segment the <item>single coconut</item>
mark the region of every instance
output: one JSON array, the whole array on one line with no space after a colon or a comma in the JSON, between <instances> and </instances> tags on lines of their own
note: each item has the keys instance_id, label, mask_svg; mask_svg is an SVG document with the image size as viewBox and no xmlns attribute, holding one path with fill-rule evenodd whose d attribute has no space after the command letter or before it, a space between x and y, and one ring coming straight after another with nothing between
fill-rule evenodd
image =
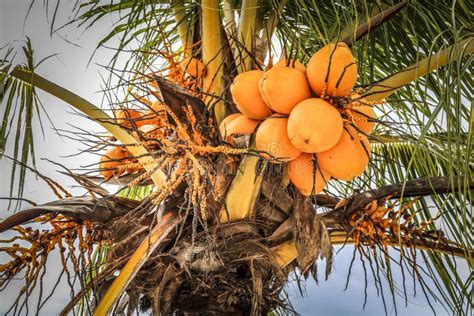
<instances>
[{"instance_id":1,"label":"single coconut","mask_svg":"<svg viewBox=\"0 0 474 316\"><path fill-rule=\"evenodd\" d=\"M288 125L288 135L291 142L297 149L303 152L314 153L321 152L331 148L339 141L343 131L343 122L340 113L329 103L321 99L315 98L311 98L303 101L296 105L289 116Z\"/></svg>"},{"instance_id":2,"label":"single coconut","mask_svg":"<svg viewBox=\"0 0 474 316\"><path fill-rule=\"evenodd\" d=\"M195 58L185 58L185 59L181 61L180 66L183 70L185 72L191 76L197 78L201 78L205 70L205 66L202 62Z\"/></svg>"},{"instance_id":3,"label":"single coconut","mask_svg":"<svg viewBox=\"0 0 474 316\"><path fill-rule=\"evenodd\" d=\"M353 116L354 122L356 125L364 134L369 135L375 127L375 122L371 120L376 118L376 116L374 111L372 107L370 106L362 105L360 106L356 106L352 107L351 112Z\"/></svg>"},{"instance_id":4,"label":"single coconut","mask_svg":"<svg viewBox=\"0 0 474 316\"><path fill-rule=\"evenodd\" d=\"M101 158L99 167L100 169L100 173L104 178L107 181L113 177L117 177L124 173L125 169L119 169L120 166L124 165L126 159L131 158L131 154L125 149L121 147L113 147L105 152Z\"/></svg>"},{"instance_id":5,"label":"single coconut","mask_svg":"<svg viewBox=\"0 0 474 316\"><path fill-rule=\"evenodd\" d=\"M305 73L294 68L281 66L279 67L275 67L266 72L260 82L260 92L264 100L271 109L276 112L285 114L289 114L296 104L311 97L311 91L306 78Z\"/></svg>"},{"instance_id":6,"label":"single coconut","mask_svg":"<svg viewBox=\"0 0 474 316\"><path fill-rule=\"evenodd\" d=\"M288 176L290 180L301 193L306 196L319 193L323 190L330 178L330 174L319 167L315 159L313 154L303 153L295 159L289 162L288 167Z\"/></svg>"},{"instance_id":7,"label":"single coconut","mask_svg":"<svg viewBox=\"0 0 474 316\"><path fill-rule=\"evenodd\" d=\"M294 159L302 153L292 145L288 137L287 128L288 119L280 114L274 114L262 122L258 128L256 133L255 140L257 149L264 152L261 154L268 159L277 159L277 162L289 161Z\"/></svg>"},{"instance_id":8,"label":"single coconut","mask_svg":"<svg viewBox=\"0 0 474 316\"><path fill-rule=\"evenodd\" d=\"M225 125L224 133L222 133L224 139L228 141L231 136L238 134L252 134L255 130L259 122L258 120L255 120L243 115L235 118L230 123Z\"/></svg>"},{"instance_id":9,"label":"single coconut","mask_svg":"<svg viewBox=\"0 0 474 316\"><path fill-rule=\"evenodd\" d=\"M325 95L341 97L348 95L354 87L357 77L357 67L354 56L348 46L342 42L335 44L330 44L317 51L312 57L308 63L306 72L309 83L312 89L318 96L322 95L325 89Z\"/></svg>"},{"instance_id":10,"label":"single coconut","mask_svg":"<svg viewBox=\"0 0 474 316\"><path fill-rule=\"evenodd\" d=\"M165 107L163 103L161 101L157 100L153 102L150 108L150 112L151 111L154 113L160 114L164 114L165 112Z\"/></svg>"},{"instance_id":11,"label":"single coconut","mask_svg":"<svg viewBox=\"0 0 474 316\"><path fill-rule=\"evenodd\" d=\"M166 119L166 115L165 110L163 104L159 101L154 101L149 110L137 120L135 122L138 127L140 127L146 125L154 125L161 126L165 125Z\"/></svg>"},{"instance_id":12,"label":"single coconut","mask_svg":"<svg viewBox=\"0 0 474 316\"><path fill-rule=\"evenodd\" d=\"M240 112L253 119L263 119L271 115L271 111L262 98L259 88L259 82L262 78L265 72L257 70L252 70L240 74L235 77L230 89L232 94L233 100Z\"/></svg>"},{"instance_id":13,"label":"single coconut","mask_svg":"<svg viewBox=\"0 0 474 316\"><path fill-rule=\"evenodd\" d=\"M128 128L131 128L136 126L136 122L134 121L139 120L139 119L142 115L142 113L138 111L130 109L119 109L114 111L115 117L117 123L124 126Z\"/></svg>"},{"instance_id":14,"label":"single coconut","mask_svg":"<svg viewBox=\"0 0 474 316\"><path fill-rule=\"evenodd\" d=\"M226 130L226 126L232 122L232 121L238 117L242 116L244 114L238 113L234 113L225 117L222 121L219 126L219 130L222 137L224 137Z\"/></svg>"},{"instance_id":15,"label":"single coconut","mask_svg":"<svg viewBox=\"0 0 474 316\"><path fill-rule=\"evenodd\" d=\"M363 173L369 161L370 151L370 145L367 137L358 133L352 126L346 125L343 132L342 136L337 144L329 150L322 152L316 154L319 166L330 174L334 178L349 181Z\"/></svg>"},{"instance_id":16,"label":"single coconut","mask_svg":"<svg viewBox=\"0 0 474 316\"><path fill-rule=\"evenodd\" d=\"M280 60L273 66L272 70L273 68L282 67L288 67L296 69L303 72L303 73L306 72L306 68L302 63L295 59L291 60L289 60L285 58L284 58Z\"/></svg>"}]
</instances>

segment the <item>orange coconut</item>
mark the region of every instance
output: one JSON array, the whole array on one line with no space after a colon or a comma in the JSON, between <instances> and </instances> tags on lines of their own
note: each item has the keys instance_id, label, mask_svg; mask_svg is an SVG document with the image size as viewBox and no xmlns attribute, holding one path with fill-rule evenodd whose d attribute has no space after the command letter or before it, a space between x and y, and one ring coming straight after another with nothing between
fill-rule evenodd
<instances>
[{"instance_id":1,"label":"orange coconut","mask_svg":"<svg viewBox=\"0 0 474 316\"><path fill-rule=\"evenodd\" d=\"M306 68L302 63L297 60L289 60L284 58L280 60L273 66L273 68L271 69L278 67L289 67L302 71L303 73L306 72Z\"/></svg>"},{"instance_id":2,"label":"orange coconut","mask_svg":"<svg viewBox=\"0 0 474 316\"><path fill-rule=\"evenodd\" d=\"M180 66L183 70L184 71L191 76L197 78L201 78L205 70L205 66L202 62L195 58L185 58L185 59L181 61Z\"/></svg>"},{"instance_id":3,"label":"orange coconut","mask_svg":"<svg viewBox=\"0 0 474 316\"><path fill-rule=\"evenodd\" d=\"M271 111L262 98L259 88L259 82L265 72L257 70L252 70L240 74L236 76L230 89L232 94L233 100L240 112L253 119L263 119L271 115Z\"/></svg>"},{"instance_id":4,"label":"orange coconut","mask_svg":"<svg viewBox=\"0 0 474 316\"><path fill-rule=\"evenodd\" d=\"M230 136L238 134L252 134L255 130L259 122L258 120L255 120L248 117L244 115L240 115L242 116L237 117L230 122L229 124L225 125L225 130L223 134L222 134L225 139L228 140Z\"/></svg>"},{"instance_id":5,"label":"orange coconut","mask_svg":"<svg viewBox=\"0 0 474 316\"><path fill-rule=\"evenodd\" d=\"M166 120L166 115L165 110L163 105L160 101L156 101L149 107L150 109L137 120L136 119L135 124L139 127L146 125L153 125L162 126Z\"/></svg>"},{"instance_id":6,"label":"orange coconut","mask_svg":"<svg viewBox=\"0 0 474 316\"><path fill-rule=\"evenodd\" d=\"M99 167L100 169L100 173L106 181L113 177L117 177L124 173L124 171L117 168L124 164L126 159L130 157L130 153L125 149L121 147L113 147L105 152L101 158Z\"/></svg>"},{"instance_id":7,"label":"orange coconut","mask_svg":"<svg viewBox=\"0 0 474 316\"><path fill-rule=\"evenodd\" d=\"M139 119L142 115L142 113L138 111L130 109L119 109L114 111L116 122L126 127L131 128L135 126L136 125L135 121Z\"/></svg>"},{"instance_id":8,"label":"orange coconut","mask_svg":"<svg viewBox=\"0 0 474 316\"><path fill-rule=\"evenodd\" d=\"M154 101L150 107L149 107L152 112L160 114L165 112L165 108L163 103L161 101L157 100L155 101Z\"/></svg>"},{"instance_id":9,"label":"orange coconut","mask_svg":"<svg viewBox=\"0 0 474 316\"><path fill-rule=\"evenodd\" d=\"M344 131L340 140L333 148L323 152L317 153L317 158L319 166L333 177L337 179L349 181L363 173L369 161L370 151L370 145L367 137L358 133L353 127L348 125L344 127Z\"/></svg>"},{"instance_id":10,"label":"orange coconut","mask_svg":"<svg viewBox=\"0 0 474 316\"><path fill-rule=\"evenodd\" d=\"M256 133L255 140L257 149L264 152L262 155L268 159L279 159L276 161L289 161L294 159L302 153L292 145L288 137L287 130L287 125L288 119L280 114L274 114L262 122L258 128Z\"/></svg>"},{"instance_id":11,"label":"orange coconut","mask_svg":"<svg viewBox=\"0 0 474 316\"><path fill-rule=\"evenodd\" d=\"M288 164L288 176L290 180L300 192L306 196L319 193L323 190L330 178L330 174L320 168L319 168L313 154L303 153ZM317 166L317 172L315 169Z\"/></svg>"},{"instance_id":12,"label":"orange coconut","mask_svg":"<svg viewBox=\"0 0 474 316\"><path fill-rule=\"evenodd\" d=\"M219 127L220 134L224 137L226 130L226 126L232 122L232 121L238 117L242 116L244 114L238 113L234 113L225 117L220 124Z\"/></svg>"},{"instance_id":13,"label":"orange coconut","mask_svg":"<svg viewBox=\"0 0 474 316\"><path fill-rule=\"evenodd\" d=\"M285 114L289 114L296 104L311 97L311 91L305 75L302 71L289 67L279 66L281 67L275 67L266 72L260 82L260 92L263 98L269 107L276 112Z\"/></svg>"},{"instance_id":14,"label":"orange coconut","mask_svg":"<svg viewBox=\"0 0 474 316\"><path fill-rule=\"evenodd\" d=\"M370 106L360 105L362 106L356 106L352 107L351 112L353 116L354 121L356 125L361 131L367 135L369 135L372 131L375 126L375 122L370 120L375 118L376 116L374 111L372 107Z\"/></svg>"},{"instance_id":15,"label":"orange coconut","mask_svg":"<svg viewBox=\"0 0 474 316\"><path fill-rule=\"evenodd\" d=\"M292 144L299 150L304 152L313 153L324 151L334 146L339 140L342 134L343 128L343 122L340 114L331 104L321 99L315 98L311 98L303 101L296 105L289 116L288 125L288 135Z\"/></svg>"},{"instance_id":16,"label":"orange coconut","mask_svg":"<svg viewBox=\"0 0 474 316\"><path fill-rule=\"evenodd\" d=\"M342 97L348 95L353 88L357 78L357 68L354 56L349 48L345 43L340 42L336 44L330 44L322 48L314 54L308 63L306 73L312 90L319 96L321 96L326 85L325 94L329 96L337 96Z\"/></svg>"}]
</instances>

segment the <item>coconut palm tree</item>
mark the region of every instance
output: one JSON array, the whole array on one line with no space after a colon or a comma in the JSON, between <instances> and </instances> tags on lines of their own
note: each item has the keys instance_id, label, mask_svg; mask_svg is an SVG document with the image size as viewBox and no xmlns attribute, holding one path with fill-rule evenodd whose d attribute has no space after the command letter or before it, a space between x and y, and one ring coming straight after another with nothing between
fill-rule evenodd
<instances>
[{"instance_id":1,"label":"coconut palm tree","mask_svg":"<svg viewBox=\"0 0 474 316\"><path fill-rule=\"evenodd\" d=\"M117 98L105 111L38 74L31 44L27 41L24 64L13 64L14 51L5 45L1 68L2 125L0 131L1 153L15 162L11 177L20 183L18 193L11 188L12 199L25 201L22 188L27 170L38 174L58 197L56 201L23 209L0 223L0 232L14 231L12 239L2 240L1 251L12 259L0 265L2 290L7 290L11 280L24 275L25 284L9 312L22 314L36 286L41 289L48 255L56 248L68 279L77 278L80 288L71 283L72 299L61 312L101 315L151 310L155 314L260 314L293 312L282 292L291 274L317 278L321 258L325 261L325 278L330 277L335 247L354 247L354 258L360 257L366 274L372 276L385 308L400 294L407 303L407 287L416 283L428 300L441 300L450 313L471 315L473 281L472 198L474 183L472 84L472 55L474 48L469 6L465 1L368 1L205 0L146 1L118 0L105 3L95 0L76 4L75 17L67 24L87 28L112 15L118 19L113 30L97 46L105 47L114 36L121 39L109 66L110 74L105 92ZM224 118L237 111L229 86L237 75L255 69L269 69L278 58L306 62L320 48L339 41L350 47L357 61L358 76L356 90L363 102L377 109L378 118L365 119L378 125L370 137L371 161L363 175L351 181L332 180L323 192L304 197L288 179L286 164L273 160L256 148L254 135L223 138L218 127ZM118 157L107 157L96 171L107 178L64 171L88 192L84 197L72 196L67 189L35 169L32 126L39 104L38 89L48 92L104 126L107 136L87 135L93 152L115 147L129 154ZM131 109L146 109L148 115L165 123L156 131L139 129L139 122L149 117L133 116ZM343 110L351 100L326 96L329 102ZM202 61L200 73L191 77L189 64ZM108 192L103 180L120 185L118 192ZM51 297L40 291L37 310ZM396 283L392 271L402 271L403 281ZM9 141L15 142L13 153L4 152ZM40 228L25 225L32 221L43 223ZM155 97L162 108L153 108ZM385 283L391 293L383 293ZM468 267L465 274L458 265ZM426 286L429 278L435 287ZM126 63L118 62L125 55Z\"/></svg>"}]
</instances>

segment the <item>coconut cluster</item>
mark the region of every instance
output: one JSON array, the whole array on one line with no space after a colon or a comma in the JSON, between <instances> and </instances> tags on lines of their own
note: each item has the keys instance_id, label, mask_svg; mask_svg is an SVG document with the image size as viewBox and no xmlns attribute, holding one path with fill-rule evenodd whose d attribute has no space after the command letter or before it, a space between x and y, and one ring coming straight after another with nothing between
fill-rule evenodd
<instances>
[{"instance_id":1,"label":"coconut cluster","mask_svg":"<svg viewBox=\"0 0 474 316\"><path fill-rule=\"evenodd\" d=\"M357 65L350 49L344 42L326 45L312 56L306 67L297 60L282 60L267 71L254 70L242 73L235 77L231 90L233 100L240 112L226 117L220 125L220 133L226 141L231 142L234 135L255 133L255 143L262 156L278 163L288 163L288 175L291 182L305 195L317 194L323 190L330 178L349 181L362 174L368 164L370 155L370 145L367 137L374 127L375 114L372 107L356 93L352 92L357 78Z\"/></svg>"},{"instance_id":2,"label":"coconut cluster","mask_svg":"<svg viewBox=\"0 0 474 316\"><path fill-rule=\"evenodd\" d=\"M115 122L126 129L130 130L135 134L139 133L144 139L153 139L160 135L166 134L166 117L163 104L158 100L148 105L148 110L144 111L140 111L132 109L121 109L114 111ZM110 148L101 156L99 168L101 176L107 181L114 177L118 177L125 174L133 173L139 171L142 167L135 166L138 162L126 148L121 146L115 146Z\"/></svg>"},{"instance_id":3,"label":"coconut cluster","mask_svg":"<svg viewBox=\"0 0 474 316\"><path fill-rule=\"evenodd\" d=\"M163 139L167 132L167 118L163 103L159 101L152 102L142 98L142 103L146 104L149 108L145 111L140 111L132 109L121 109L114 111L115 122L131 132L137 138L145 141L149 139ZM99 168L100 173L104 178L107 181L114 177L118 177L123 175L138 172L143 168L139 166L137 159L123 146L115 146L110 148L101 156ZM189 57L182 60L177 66L181 78L184 73L186 78L191 78L194 80L202 79L206 71L204 64L196 58Z\"/></svg>"}]
</instances>

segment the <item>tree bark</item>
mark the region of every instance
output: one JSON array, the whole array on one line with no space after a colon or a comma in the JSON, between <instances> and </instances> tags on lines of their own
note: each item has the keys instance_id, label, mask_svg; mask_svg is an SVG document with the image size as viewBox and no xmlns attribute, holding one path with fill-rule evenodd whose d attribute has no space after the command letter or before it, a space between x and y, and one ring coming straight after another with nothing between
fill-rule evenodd
<instances>
[{"instance_id":1,"label":"tree bark","mask_svg":"<svg viewBox=\"0 0 474 316\"><path fill-rule=\"evenodd\" d=\"M217 298L204 297L197 294L186 294L180 296L177 303L175 315L184 316L200 316L204 315L215 316L241 316L250 314L250 306L244 307L245 306L235 307L232 309L223 309L221 304L219 304L214 300Z\"/></svg>"}]
</instances>

